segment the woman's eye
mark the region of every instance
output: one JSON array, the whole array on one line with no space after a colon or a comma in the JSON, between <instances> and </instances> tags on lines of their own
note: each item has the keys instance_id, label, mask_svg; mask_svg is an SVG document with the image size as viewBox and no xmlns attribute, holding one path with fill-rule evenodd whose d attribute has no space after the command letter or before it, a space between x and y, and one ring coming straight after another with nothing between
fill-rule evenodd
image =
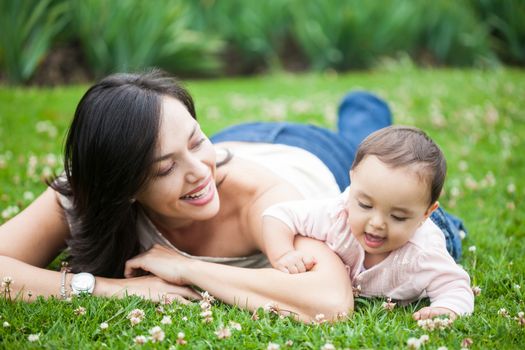
<instances>
[{"instance_id":1,"label":"woman's eye","mask_svg":"<svg viewBox=\"0 0 525 350\"><path fill-rule=\"evenodd\" d=\"M173 163L168 169L162 170L156 174L158 175L156 176L161 177L166 176L173 172L173 171L175 168L175 163Z\"/></svg>"},{"instance_id":2,"label":"woman's eye","mask_svg":"<svg viewBox=\"0 0 525 350\"><path fill-rule=\"evenodd\" d=\"M366 209L370 209L373 207L371 206L358 201L358 204L361 208Z\"/></svg>"},{"instance_id":3,"label":"woman's eye","mask_svg":"<svg viewBox=\"0 0 525 350\"><path fill-rule=\"evenodd\" d=\"M191 149L196 149L200 147L206 140L205 136L204 138L203 136L202 138L197 141L197 142L192 145Z\"/></svg>"}]
</instances>

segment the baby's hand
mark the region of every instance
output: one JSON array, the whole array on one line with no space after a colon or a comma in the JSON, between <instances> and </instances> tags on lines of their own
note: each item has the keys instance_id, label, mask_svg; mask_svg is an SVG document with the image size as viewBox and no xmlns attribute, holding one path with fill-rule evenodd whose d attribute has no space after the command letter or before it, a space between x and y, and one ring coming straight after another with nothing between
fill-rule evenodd
<instances>
[{"instance_id":1,"label":"baby's hand","mask_svg":"<svg viewBox=\"0 0 525 350\"><path fill-rule=\"evenodd\" d=\"M424 307L413 314L413 318L416 320L420 320L431 319L437 316L442 315L448 315L450 320L455 320L457 316L457 314L453 311L447 308L441 307Z\"/></svg>"},{"instance_id":2,"label":"baby's hand","mask_svg":"<svg viewBox=\"0 0 525 350\"><path fill-rule=\"evenodd\" d=\"M317 263L314 257L295 250L291 250L284 254L275 262L274 267L282 272L294 274L298 273L302 273L308 271Z\"/></svg>"}]
</instances>

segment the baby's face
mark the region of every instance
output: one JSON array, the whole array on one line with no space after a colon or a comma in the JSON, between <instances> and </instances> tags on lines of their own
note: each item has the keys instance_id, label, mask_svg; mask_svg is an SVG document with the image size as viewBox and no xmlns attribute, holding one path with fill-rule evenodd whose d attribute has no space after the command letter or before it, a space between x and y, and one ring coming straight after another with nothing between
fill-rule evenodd
<instances>
[{"instance_id":1,"label":"baby's face","mask_svg":"<svg viewBox=\"0 0 525 350\"><path fill-rule=\"evenodd\" d=\"M357 167L351 171L351 184L347 201L348 221L354 236L368 254L388 255L391 251L400 248L410 239L417 229L428 217L437 204L429 207L429 185L420 179L412 166L396 168L391 168L374 156L366 156Z\"/></svg>"}]
</instances>

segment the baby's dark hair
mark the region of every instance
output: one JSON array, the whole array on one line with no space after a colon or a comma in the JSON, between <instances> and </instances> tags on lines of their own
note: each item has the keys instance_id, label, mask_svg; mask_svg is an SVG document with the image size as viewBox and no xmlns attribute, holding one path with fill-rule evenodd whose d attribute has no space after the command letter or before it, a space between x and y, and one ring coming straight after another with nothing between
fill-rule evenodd
<instances>
[{"instance_id":1,"label":"baby's dark hair","mask_svg":"<svg viewBox=\"0 0 525 350\"><path fill-rule=\"evenodd\" d=\"M443 187L446 175L446 161L442 152L435 142L423 131L415 127L399 126L390 126L381 129L371 134L360 143L351 169L355 169L366 156L372 155L376 156L379 160L391 167L395 168L414 165L417 173L423 181L430 185L430 204L434 203L439 197Z\"/></svg>"}]
</instances>

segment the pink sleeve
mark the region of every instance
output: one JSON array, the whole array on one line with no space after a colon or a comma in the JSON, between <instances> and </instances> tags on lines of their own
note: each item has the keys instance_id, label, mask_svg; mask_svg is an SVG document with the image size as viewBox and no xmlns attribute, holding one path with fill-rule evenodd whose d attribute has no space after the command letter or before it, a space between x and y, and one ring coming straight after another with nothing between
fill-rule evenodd
<instances>
[{"instance_id":1,"label":"pink sleeve","mask_svg":"<svg viewBox=\"0 0 525 350\"><path fill-rule=\"evenodd\" d=\"M432 307L444 307L450 309L459 315L463 315L472 314L474 307L474 297L470 285L470 278L466 271L456 264L452 257L448 253L445 249L435 249L424 253L416 260L414 268L415 270L413 278L415 284L421 285L421 290L425 290L430 300Z\"/></svg>"},{"instance_id":2,"label":"pink sleeve","mask_svg":"<svg viewBox=\"0 0 525 350\"><path fill-rule=\"evenodd\" d=\"M329 241L333 234L335 226L339 226L341 211L345 209L340 196L334 198L319 200L305 200L284 202L271 206L263 212L262 216L270 216L280 220L284 223L296 234L317 239L323 241Z\"/></svg>"}]
</instances>

